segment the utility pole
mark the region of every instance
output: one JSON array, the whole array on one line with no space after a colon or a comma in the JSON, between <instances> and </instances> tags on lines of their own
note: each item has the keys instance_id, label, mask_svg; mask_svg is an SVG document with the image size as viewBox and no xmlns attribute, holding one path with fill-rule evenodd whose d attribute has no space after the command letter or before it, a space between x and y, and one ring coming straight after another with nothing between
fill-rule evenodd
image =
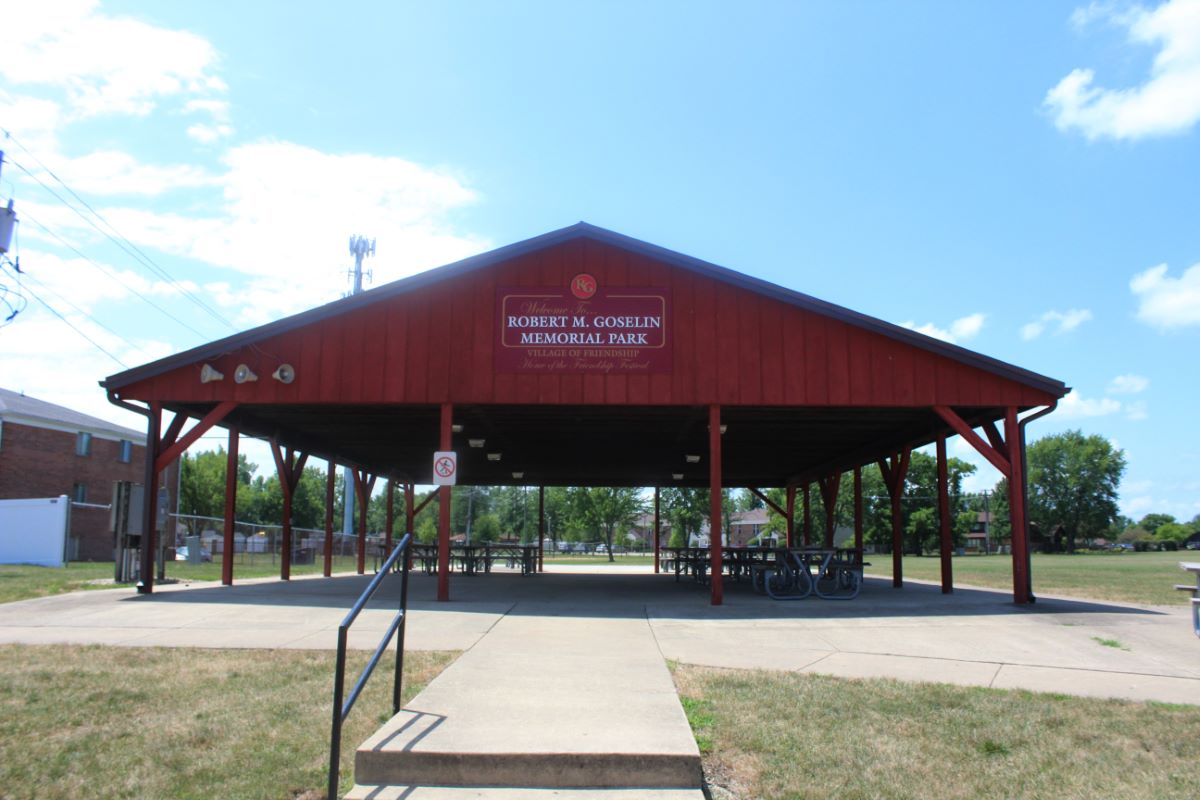
<instances>
[{"instance_id":1,"label":"utility pole","mask_svg":"<svg viewBox=\"0 0 1200 800\"><path fill-rule=\"evenodd\" d=\"M347 275L353 279L353 287L351 295L356 295L363 292L363 262L366 256L374 256L376 251L376 243L374 238L369 240L365 237L358 235L352 235L349 240L349 251L355 260L354 269ZM352 469L348 466L343 468L344 509L343 518L343 536L353 535L354 530L355 495ZM368 272L368 280L372 279L372 273Z\"/></svg>"}]
</instances>

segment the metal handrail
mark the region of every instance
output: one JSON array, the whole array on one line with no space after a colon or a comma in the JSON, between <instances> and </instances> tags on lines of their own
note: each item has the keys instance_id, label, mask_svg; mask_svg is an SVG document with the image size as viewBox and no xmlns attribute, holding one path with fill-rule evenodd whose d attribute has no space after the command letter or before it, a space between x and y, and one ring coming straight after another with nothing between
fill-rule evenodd
<instances>
[{"instance_id":1,"label":"metal handrail","mask_svg":"<svg viewBox=\"0 0 1200 800\"><path fill-rule=\"evenodd\" d=\"M396 657L393 691L393 714L398 713L400 706L409 569L408 553L412 542L412 533L406 533L339 625L337 655L335 669L328 788L328 800L336 800L338 793L342 726L393 637L397 636ZM390 570L400 561L401 585L400 606L385 634L351 690L349 698L344 698L346 653L349 628L372 597Z\"/></svg>"}]
</instances>

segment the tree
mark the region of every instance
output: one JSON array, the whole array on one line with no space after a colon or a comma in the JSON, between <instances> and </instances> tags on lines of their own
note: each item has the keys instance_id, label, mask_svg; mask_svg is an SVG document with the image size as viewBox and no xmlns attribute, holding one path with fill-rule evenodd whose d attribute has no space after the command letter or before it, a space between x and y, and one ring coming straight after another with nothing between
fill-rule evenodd
<instances>
[{"instance_id":1,"label":"tree","mask_svg":"<svg viewBox=\"0 0 1200 800\"><path fill-rule=\"evenodd\" d=\"M223 448L217 450L193 454L185 453L181 460L180 493L179 504L180 514L219 518L224 517L227 455ZM248 461L245 456L238 454L238 494L235 516L242 517L243 512L252 502L252 476L256 466Z\"/></svg>"},{"instance_id":2,"label":"tree","mask_svg":"<svg viewBox=\"0 0 1200 800\"><path fill-rule=\"evenodd\" d=\"M1073 430L1045 437L1030 445L1027 451L1030 520L1039 524L1043 531L1050 531L1061 525L1068 538L1067 550L1073 553L1077 538L1093 538L1108 530L1118 515L1116 500L1120 482L1126 464L1124 454L1103 437L1096 435L1084 436L1080 430Z\"/></svg>"},{"instance_id":3,"label":"tree","mask_svg":"<svg viewBox=\"0 0 1200 800\"><path fill-rule=\"evenodd\" d=\"M665 511L665 516L670 520L672 529L669 545L673 547L683 547L688 545L691 536L700 532L703 522L708 519L710 512L709 504L710 492L705 489L679 488L668 488L661 491L660 500Z\"/></svg>"},{"instance_id":4,"label":"tree","mask_svg":"<svg viewBox=\"0 0 1200 800\"><path fill-rule=\"evenodd\" d=\"M597 529L605 538L610 563L614 560L613 552L614 534L619 526L627 526L645 511L645 503L640 490L635 488L594 487L590 488L575 488L570 491L571 504L582 521L588 526Z\"/></svg>"},{"instance_id":5,"label":"tree","mask_svg":"<svg viewBox=\"0 0 1200 800\"><path fill-rule=\"evenodd\" d=\"M1164 525L1177 523L1177 520L1173 515L1160 513L1151 513L1144 516L1136 525L1142 529L1153 535L1157 534L1159 528Z\"/></svg>"}]
</instances>

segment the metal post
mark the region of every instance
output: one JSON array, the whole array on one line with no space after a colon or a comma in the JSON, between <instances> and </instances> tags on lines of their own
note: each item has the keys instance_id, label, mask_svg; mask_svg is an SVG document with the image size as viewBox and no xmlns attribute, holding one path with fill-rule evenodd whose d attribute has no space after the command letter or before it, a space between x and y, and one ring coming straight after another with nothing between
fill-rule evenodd
<instances>
[{"instance_id":1,"label":"metal post","mask_svg":"<svg viewBox=\"0 0 1200 800\"><path fill-rule=\"evenodd\" d=\"M438 566L437 599L444 602L449 600L450 534L450 518L452 491L451 486L441 486L439 494ZM444 402L441 406L440 433L440 450L445 451L452 450L452 404Z\"/></svg>"},{"instance_id":2,"label":"metal post","mask_svg":"<svg viewBox=\"0 0 1200 800\"><path fill-rule=\"evenodd\" d=\"M539 486L538 507L538 534L539 538L538 553L538 572L544 572L544 551L545 529L545 515L544 510L545 486Z\"/></svg>"},{"instance_id":3,"label":"metal post","mask_svg":"<svg viewBox=\"0 0 1200 800\"><path fill-rule=\"evenodd\" d=\"M902 529L902 508L901 503L904 478L898 474L899 468L899 459L895 459L893 463L893 479L889 487L889 495L891 510L892 542L893 588L903 588L903 569L902 556L903 552Z\"/></svg>"},{"instance_id":4,"label":"metal post","mask_svg":"<svg viewBox=\"0 0 1200 800\"><path fill-rule=\"evenodd\" d=\"M811 514L810 487L810 483L805 483L803 491L802 503L803 523L803 545L807 547L811 546L812 523Z\"/></svg>"},{"instance_id":5,"label":"metal post","mask_svg":"<svg viewBox=\"0 0 1200 800\"><path fill-rule=\"evenodd\" d=\"M237 427L230 427L228 433L228 451L226 473L222 566L222 585L233 585L234 537L238 475L239 433Z\"/></svg>"},{"instance_id":6,"label":"metal post","mask_svg":"<svg viewBox=\"0 0 1200 800\"><path fill-rule=\"evenodd\" d=\"M786 487L786 547L790 550L794 545L794 526L796 488L793 484Z\"/></svg>"},{"instance_id":7,"label":"metal post","mask_svg":"<svg viewBox=\"0 0 1200 800\"><path fill-rule=\"evenodd\" d=\"M660 569L660 491L659 487L655 487L654 492L653 523L653 541L654 573L659 575Z\"/></svg>"},{"instance_id":8,"label":"metal post","mask_svg":"<svg viewBox=\"0 0 1200 800\"><path fill-rule=\"evenodd\" d=\"M937 466L937 486L940 532L941 590L943 594L953 593L952 566L952 548L950 507L948 489L948 467L945 434L938 436L936 444Z\"/></svg>"},{"instance_id":9,"label":"metal post","mask_svg":"<svg viewBox=\"0 0 1200 800\"><path fill-rule=\"evenodd\" d=\"M385 558L390 555L393 545L394 511L394 487L392 479L389 478L386 483L386 508L385 531Z\"/></svg>"},{"instance_id":10,"label":"metal post","mask_svg":"<svg viewBox=\"0 0 1200 800\"><path fill-rule=\"evenodd\" d=\"M856 466L854 472L854 537L855 549L861 553L863 546L864 519L863 510L862 477L862 471L861 466Z\"/></svg>"},{"instance_id":11,"label":"metal post","mask_svg":"<svg viewBox=\"0 0 1200 800\"><path fill-rule=\"evenodd\" d=\"M323 577L331 577L332 571L333 527L333 519L336 471L336 462L331 459L328 463L326 492L325 497L325 527Z\"/></svg>"},{"instance_id":12,"label":"metal post","mask_svg":"<svg viewBox=\"0 0 1200 800\"><path fill-rule=\"evenodd\" d=\"M721 536L722 530L722 465L720 424L721 420L720 405L709 405L709 445L710 467L710 553L711 601L712 605L721 605L723 601L723 553Z\"/></svg>"}]
</instances>

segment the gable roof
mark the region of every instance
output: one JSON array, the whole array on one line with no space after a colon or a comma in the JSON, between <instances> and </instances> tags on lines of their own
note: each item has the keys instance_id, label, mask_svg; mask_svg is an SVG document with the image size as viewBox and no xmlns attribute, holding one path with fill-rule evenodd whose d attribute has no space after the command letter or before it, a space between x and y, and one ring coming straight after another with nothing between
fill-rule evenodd
<instances>
[{"instance_id":1,"label":"gable roof","mask_svg":"<svg viewBox=\"0 0 1200 800\"><path fill-rule=\"evenodd\" d=\"M23 394L0 388L0 419L10 419L33 423L42 422L51 423L56 427L68 428L93 433L106 433L141 444L146 436L143 432L128 428L61 406L27 396Z\"/></svg>"},{"instance_id":2,"label":"gable roof","mask_svg":"<svg viewBox=\"0 0 1200 800\"><path fill-rule=\"evenodd\" d=\"M487 268L522 255L578 239L589 239L633 252L769 298L782 303L835 319L1045 392L1060 398L1070 390L1062 382L967 349L767 281L583 222L570 226L436 268L242 332L106 378L100 385L111 391L165 373L182 366L217 357L227 352L336 316L350 313L370 305Z\"/></svg>"}]
</instances>

